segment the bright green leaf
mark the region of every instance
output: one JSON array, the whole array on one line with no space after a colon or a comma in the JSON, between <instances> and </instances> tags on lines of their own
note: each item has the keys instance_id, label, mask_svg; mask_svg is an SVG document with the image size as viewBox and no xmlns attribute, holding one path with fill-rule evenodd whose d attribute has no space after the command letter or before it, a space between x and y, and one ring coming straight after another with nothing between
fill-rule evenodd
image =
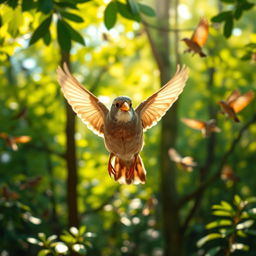
<instances>
[{"instance_id":1,"label":"bright green leaf","mask_svg":"<svg viewBox=\"0 0 256 256\"><path fill-rule=\"evenodd\" d=\"M37 255L38 256L46 256L50 254L52 252L48 249L42 249L44 250L40 250Z\"/></svg>"},{"instance_id":2,"label":"bright green leaf","mask_svg":"<svg viewBox=\"0 0 256 256\"><path fill-rule=\"evenodd\" d=\"M239 230L251 227L254 223L254 220L247 220L241 223L237 224L236 229Z\"/></svg>"},{"instance_id":3,"label":"bright green leaf","mask_svg":"<svg viewBox=\"0 0 256 256\"><path fill-rule=\"evenodd\" d=\"M230 16L231 18L232 12L230 11L224 11L226 12L222 12L212 18L211 19L212 22L218 22L216 23L221 22L222 22L229 18Z\"/></svg>"},{"instance_id":4,"label":"bright green leaf","mask_svg":"<svg viewBox=\"0 0 256 256\"><path fill-rule=\"evenodd\" d=\"M216 216L223 216L232 217L232 213L228 211L218 210L215 211L214 210L212 214Z\"/></svg>"},{"instance_id":5,"label":"bright green leaf","mask_svg":"<svg viewBox=\"0 0 256 256\"><path fill-rule=\"evenodd\" d=\"M210 234L209 234L200 239L197 243L197 247L199 247L199 248L203 246L203 245L209 241L222 238L222 235L218 233L212 233Z\"/></svg>"},{"instance_id":6,"label":"bright green leaf","mask_svg":"<svg viewBox=\"0 0 256 256\"><path fill-rule=\"evenodd\" d=\"M230 226L234 223L232 221L227 219L222 219L224 220L218 220L208 223L206 226L207 229L210 229L222 226Z\"/></svg>"}]
</instances>

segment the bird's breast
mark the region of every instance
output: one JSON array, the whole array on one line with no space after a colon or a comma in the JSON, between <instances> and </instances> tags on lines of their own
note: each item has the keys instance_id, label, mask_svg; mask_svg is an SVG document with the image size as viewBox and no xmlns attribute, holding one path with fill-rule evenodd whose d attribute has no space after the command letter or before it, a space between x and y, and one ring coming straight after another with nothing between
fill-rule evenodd
<instances>
[{"instance_id":1,"label":"bird's breast","mask_svg":"<svg viewBox=\"0 0 256 256\"><path fill-rule=\"evenodd\" d=\"M108 151L117 155L123 159L127 159L131 158L135 154L140 152L142 148L143 144L143 133L142 124L135 120L134 122L124 123L120 123L110 122L105 125L104 130L104 138L106 147Z\"/></svg>"}]
</instances>

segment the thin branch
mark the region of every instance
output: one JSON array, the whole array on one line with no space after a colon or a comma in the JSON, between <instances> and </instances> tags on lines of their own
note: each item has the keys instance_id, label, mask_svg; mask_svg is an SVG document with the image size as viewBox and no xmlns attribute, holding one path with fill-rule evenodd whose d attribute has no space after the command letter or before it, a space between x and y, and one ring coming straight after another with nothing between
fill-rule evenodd
<instances>
[{"instance_id":1,"label":"thin branch","mask_svg":"<svg viewBox=\"0 0 256 256\"><path fill-rule=\"evenodd\" d=\"M157 63L159 70L163 70L163 64L162 59L159 52L156 44L155 41L154 41L147 24L144 20L142 20L143 26L144 24L145 31L149 41L152 52L155 58L155 60Z\"/></svg>"},{"instance_id":2,"label":"thin branch","mask_svg":"<svg viewBox=\"0 0 256 256\"><path fill-rule=\"evenodd\" d=\"M163 27L153 24L152 24L148 22L143 19L142 18L142 23L148 27L149 27L156 30L166 32L173 32L177 33L175 32L188 31L194 31L195 28L171 28Z\"/></svg>"},{"instance_id":3,"label":"thin branch","mask_svg":"<svg viewBox=\"0 0 256 256\"><path fill-rule=\"evenodd\" d=\"M87 210L82 214L81 215L82 218L88 215L93 214L100 211L107 205L111 203L114 199L119 191L120 187L118 187L114 193L113 192L109 198L108 198L97 207L92 209Z\"/></svg>"},{"instance_id":4,"label":"thin branch","mask_svg":"<svg viewBox=\"0 0 256 256\"><path fill-rule=\"evenodd\" d=\"M229 148L223 156L222 158L215 174L203 183L202 182L200 186L193 191L187 195L180 199L179 206L180 207L189 201L193 199L201 193L217 180L220 176L223 167L227 161L231 154L232 154L245 131L254 123L256 122L256 114L255 114L250 121L247 122L240 130L236 138L234 139Z\"/></svg>"}]
</instances>

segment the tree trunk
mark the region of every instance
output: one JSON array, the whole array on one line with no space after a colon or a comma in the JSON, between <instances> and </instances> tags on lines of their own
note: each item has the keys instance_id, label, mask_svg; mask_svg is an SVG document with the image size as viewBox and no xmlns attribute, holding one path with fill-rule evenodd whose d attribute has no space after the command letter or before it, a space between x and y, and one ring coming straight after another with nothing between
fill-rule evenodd
<instances>
[{"instance_id":1,"label":"tree trunk","mask_svg":"<svg viewBox=\"0 0 256 256\"><path fill-rule=\"evenodd\" d=\"M163 232L165 240L165 256L178 256L182 255L182 237L180 231L180 226L179 211L177 205L176 175L175 165L170 162L168 154L168 149L175 146L175 142L177 133L177 103L175 103L162 120L160 152L161 155L160 160L160 186L163 220ZM156 42L159 58L158 62L162 64L159 67L161 84L164 85L170 78L173 73L171 70L170 51L171 53L170 45L169 18L169 14L172 1L168 0L156 0L157 20L159 29L157 30Z\"/></svg>"},{"instance_id":2,"label":"tree trunk","mask_svg":"<svg viewBox=\"0 0 256 256\"><path fill-rule=\"evenodd\" d=\"M67 165L67 195L68 217L68 226L74 226L78 227L79 225L78 209L77 198L77 179L78 181L77 172L76 152L75 141L75 114L70 106L66 101L66 125L65 129L66 143L66 152L65 157ZM70 54L62 52L61 55L62 56L61 63L62 65L65 61L70 69Z\"/></svg>"}]
</instances>

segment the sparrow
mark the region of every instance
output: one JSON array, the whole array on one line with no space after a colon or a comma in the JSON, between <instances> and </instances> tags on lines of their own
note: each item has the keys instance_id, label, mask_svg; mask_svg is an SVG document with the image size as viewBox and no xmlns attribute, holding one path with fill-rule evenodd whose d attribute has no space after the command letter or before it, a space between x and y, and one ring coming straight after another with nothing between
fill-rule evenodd
<instances>
[{"instance_id":1,"label":"sparrow","mask_svg":"<svg viewBox=\"0 0 256 256\"><path fill-rule=\"evenodd\" d=\"M168 153L170 157L171 160L176 163L181 165L181 167L185 169L185 170L189 172L193 171L193 167L197 166L197 164L192 157L188 156L184 157L181 157L177 151L173 148L170 148L168 151Z\"/></svg>"},{"instance_id":2,"label":"sparrow","mask_svg":"<svg viewBox=\"0 0 256 256\"><path fill-rule=\"evenodd\" d=\"M254 97L254 92L252 91L250 91L242 95L240 94L239 90L234 90L231 94L227 99L228 100L222 100L218 102L220 105L222 110L221 113L225 114L236 122L240 122L239 118L237 117L237 113L238 113L243 109L251 102Z\"/></svg>"},{"instance_id":3,"label":"sparrow","mask_svg":"<svg viewBox=\"0 0 256 256\"><path fill-rule=\"evenodd\" d=\"M201 57L206 57L206 55L202 50L202 48L205 44L208 38L209 30L209 24L207 19L202 17L194 32L191 38L184 38L180 41L184 41L188 48L186 51L187 52L194 52L194 54L198 53L200 56Z\"/></svg>"},{"instance_id":4,"label":"sparrow","mask_svg":"<svg viewBox=\"0 0 256 256\"><path fill-rule=\"evenodd\" d=\"M31 137L29 136L23 136L13 137L9 135L6 133L0 133L0 138L4 139L6 143L13 151L17 151L18 149L18 145L16 144L21 143L28 143L31 139Z\"/></svg>"},{"instance_id":5,"label":"sparrow","mask_svg":"<svg viewBox=\"0 0 256 256\"><path fill-rule=\"evenodd\" d=\"M139 154L143 147L143 132L155 125L163 117L167 111L177 99L182 92L188 78L188 70L184 65L181 69L178 65L175 76L160 89L134 109L132 105L132 100L126 96L121 96L114 99L112 104L110 110L94 95L88 90L82 86L70 72L65 62L63 68L58 67L57 71L58 79L62 92L74 111L91 130L98 135L103 137L106 149L110 154L108 164L108 170L110 177L122 184L134 184L145 183L146 177L146 171L142 160Z\"/></svg>"},{"instance_id":6,"label":"sparrow","mask_svg":"<svg viewBox=\"0 0 256 256\"><path fill-rule=\"evenodd\" d=\"M211 119L207 121L202 121L193 119L183 118L181 120L184 124L193 129L199 130L201 131L203 136L205 137L209 137L210 133L215 132L220 132L221 130L220 128L216 126L216 121L215 119Z\"/></svg>"}]
</instances>

